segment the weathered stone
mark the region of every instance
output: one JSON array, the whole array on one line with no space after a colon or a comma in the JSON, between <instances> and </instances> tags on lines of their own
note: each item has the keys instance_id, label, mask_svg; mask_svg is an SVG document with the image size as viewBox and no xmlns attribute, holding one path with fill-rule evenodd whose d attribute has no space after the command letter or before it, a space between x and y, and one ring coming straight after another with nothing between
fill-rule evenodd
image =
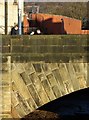
<instances>
[{"instance_id":1,"label":"weathered stone","mask_svg":"<svg viewBox=\"0 0 89 120\"><path fill-rule=\"evenodd\" d=\"M85 88L89 86L88 71L89 67L88 60L88 45L87 47L88 42L86 36L74 35L63 36L57 35L59 36L21 36L3 36L3 46L4 48L8 46L8 44L10 44L9 49L10 47L10 51L8 54L7 52L3 53L2 74L2 80L0 83L1 87L3 84L3 95L4 93L3 100L4 98L3 103L7 104L8 102L8 106L2 106L4 110L6 107L6 111L11 110L11 105L12 103L12 107L16 112L17 110L18 117L22 117L30 112L34 111L34 110L43 105L49 102L72 92ZM9 57L7 56L11 57L11 60L7 58ZM12 93L12 99L11 96L11 91ZM6 38L8 39L6 42ZM0 91L1 92L2 88Z\"/></svg>"}]
</instances>

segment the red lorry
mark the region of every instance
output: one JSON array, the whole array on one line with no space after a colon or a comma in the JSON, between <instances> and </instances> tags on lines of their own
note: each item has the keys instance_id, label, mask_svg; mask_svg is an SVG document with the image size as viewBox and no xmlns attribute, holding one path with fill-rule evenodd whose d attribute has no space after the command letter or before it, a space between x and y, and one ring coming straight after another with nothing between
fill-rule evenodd
<instances>
[{"instance_id":1,"label":"red lorry","mask_svg":"<svg viewBox=\"0 0 89 120\"><path fill-rule=\"evenodd\" d=\"M32 31L34 31L34 29L40 29L43 35L44 34L89 34L89 30L82 30L82 21L77 19L72 18L60 15L46 14L38 13L34 13L36 14L28 14L28 16L26 15L24 16L23 27L24 34L29 34L30 29Z\"/></svg>"}]
</instances>

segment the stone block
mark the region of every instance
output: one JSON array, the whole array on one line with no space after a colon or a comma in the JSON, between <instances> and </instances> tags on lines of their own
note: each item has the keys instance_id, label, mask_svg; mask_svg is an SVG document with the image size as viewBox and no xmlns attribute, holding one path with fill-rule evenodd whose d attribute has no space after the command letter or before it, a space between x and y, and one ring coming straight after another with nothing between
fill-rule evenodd
<instances>
[{"instance_id":1,"label":"stone block","mask_svg":"<svg viewBox=\"0 0 89 120\"><path fill-rule=\"evenodd\" d=\"M59 90L57 85L54 85L52 88L53 91L57 99L58 98L62 96L61 94L61 91Z\"/></svg>"},{"instance_id":2,"label":"stone block","mask_svg":"<svg viewBox=\"0 0 89 120\"><path fill-rule=\"evenodd\" d=\"M34 85L29 85L28 88L30 93L37 105L38 106L40 106L42 104L38 94L37 93L37 92L33 86Z\"/></svg>"},{"instance_id":3,"label":"stone block","mask_svg":"<svg viewBox=\"0 0 89 120\"><path fill-rule=\"evenodd\" d=\"M42 81L42 84L50 100L51 101L55 99L56 98L50 86L49 85L48 81L47 80L43 80L45 81Z\"/></svg>"}]
</instances>

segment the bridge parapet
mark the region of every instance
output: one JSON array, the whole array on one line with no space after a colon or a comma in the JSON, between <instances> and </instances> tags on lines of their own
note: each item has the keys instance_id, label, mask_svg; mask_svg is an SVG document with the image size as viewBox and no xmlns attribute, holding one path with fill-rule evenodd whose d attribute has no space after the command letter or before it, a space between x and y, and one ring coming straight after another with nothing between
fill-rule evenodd
<instances>
[{"instance_id":1,"label":"bridge parapet","mask_svg":"<svg viewBox=\"0 0 89 120\"><path fill-rule=\"evenodd\" d=\"M68 62L70 58L71 59L78 59L82 57L84 57L88 62L88 56L89 56L88 52L89 50L89 46L88 35L55 35L44 35L36 36L36 35L34 36L2 36L2 42L3 46L2 48L3 56L8 55L6 56L10 55L11 57L12 62L13 60L22 62L25 61L37 61L54 62L59 62L60 60L64 62Z\"/></svg>"}]
</instances>

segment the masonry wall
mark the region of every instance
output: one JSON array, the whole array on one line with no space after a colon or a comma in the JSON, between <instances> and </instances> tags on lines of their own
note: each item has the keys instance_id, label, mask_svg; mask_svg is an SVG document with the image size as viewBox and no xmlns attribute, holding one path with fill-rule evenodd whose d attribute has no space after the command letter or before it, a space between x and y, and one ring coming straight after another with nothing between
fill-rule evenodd
<instances>
[{"instance_id":1,"label":"masonry wall","mask_svg":"<svg viewBox=\"0 0 89 120\"><path fill-rule=\"evenodd\" d=\"M17 117L18 114L20 118L27 114L33 111L43 105L53 100L58 98L75 91L89 87L89 85L87 79L87 68L89 65L86 63L71 62L69 63L33 63L35 62L31 63L30 62L28 63L19 63L13 64L15 67L13 71L12 72L12 85L13 89L12 96L12 108L16 111L15 115L13 111L12 112L12 116Z\"/></svg>"},{"instance_id":2,"label":"masonry wall","mask_svg":"<svg viewBox=\"0 0 89 120\"><path fill-rule=\"evenodd\" d=\"M86 35L80 35L74 36L76 35L68 36L2 36L3 46L2 52L3 52L2 56L3 64L6 68L7 63L9 63L8 70L10 70L11 76L10 74L11 92L12 94L10 99L8 99L7 100L5 104L10 100L11 100L12 106L8 109L11 109L11 111L12 112L8 111L11 116L15 118L23 117L25 115L33 111L39 107L53 100L58 98L75 91L89 87L88 72L89 67L88 54L88 45L89 43ZM7 78L9 77L5 77L5 73L9 76L8 71L3 73L3 77ZM9 91L8 89L7 92Z\"/></svg>"},{"instance_id":3,"label":"masonry wall","mask_svg":"<svg viewBox=\"0 0 89 120\"><path fill-rule=\"evenodd\" d=\"M11 96L12 88L11 73L11 66L10 57L7 57L7 61L2 63L0 60L0 98L1 96L0 101L0 118L12 118L11 113L11 103L12 105L11 100Z\"/></svg>"}]
</instances>

